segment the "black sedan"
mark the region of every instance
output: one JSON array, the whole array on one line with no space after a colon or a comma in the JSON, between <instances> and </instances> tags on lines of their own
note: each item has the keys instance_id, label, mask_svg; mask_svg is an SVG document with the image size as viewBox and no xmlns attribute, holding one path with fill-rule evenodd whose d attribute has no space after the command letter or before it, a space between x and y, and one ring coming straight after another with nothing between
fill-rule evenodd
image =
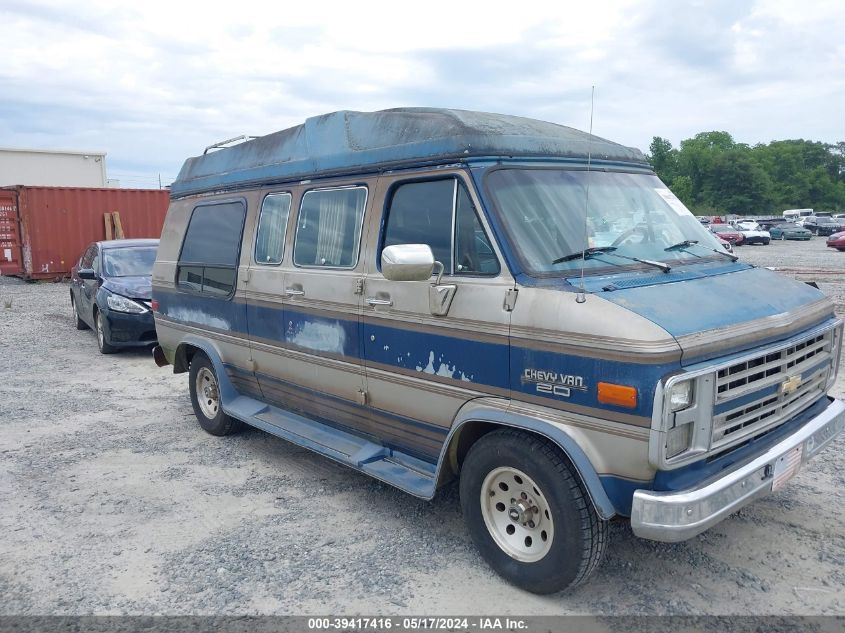
<instances>
[{"instance_id":1,"label":"black sedan","mask_svg":"<svg viewBox=\"0 0 845 633\"><path fill-rule=\"evenodd\" d=\"M803 227L811 232L815 235L828 236L841 231L845 228L845 223L840 219L836 219L829 217L818 216L805 219L803 223Z\"/></svg>"},{"instance_id":2,"label":"black sedan","mask_svg":"<svg viewBox=\"0 0 845 633\"><path fill-rule=\"evenodd\" d=\"M156 343L156 333L151 304L151 276L159 241L155 239L132 239L95 242L88 247L72 270L70 291L73 314L77 329L93 328L97 335L98 348L102 354L112 353L121 348L147 346Z\"/></svg>"}]
</instances>

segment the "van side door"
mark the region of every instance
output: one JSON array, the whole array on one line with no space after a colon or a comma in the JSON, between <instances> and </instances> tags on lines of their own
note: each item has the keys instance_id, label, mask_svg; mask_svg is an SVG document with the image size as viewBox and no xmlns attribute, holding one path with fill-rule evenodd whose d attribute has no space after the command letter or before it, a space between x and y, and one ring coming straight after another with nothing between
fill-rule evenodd
<instances>
[{"instance_id":1,"label":"van side door","mask_svg":"<svg viewBox=\"0 0 845 633\"><path fill-rule=\"evenodd\" d=\"M363 318L364 353L370 414L385 442L424 459L435 462L456 413L470 399L488 395L509 397L509 313L505 308L505 298L514 283L492 238L476 197L461 171L436 175L384 176L379 180L379 198L384 200L382 218L371 218L371 250L365 282ZM382 276L380 262L382 248L398 244L427 244L444 269L439 284L436 275L425 281L391 281Z\"/></svg>"},{"instance_id":2,"label":"van side door","mask_svg":"<svg viewBox=\"0 0 845 633\"><path fill-rule=\"evenodd\" d=\"M292 246L283 263L284 282L281 288L284 309L283 332L277 330L272 336L282 339L275 359L266 363L259 361L256 372L265 400L276 406L361 431L366 431L366 410L362 403L365 388L360 341L361 294L359 290L364 265L360 255L364 213L368 198L368 186L362 185L312 187L302 193L295 220L290 225L294 233ZM260 329L253 340L257 350L265 336Z\"/></svg>"},{"instance_id":3,"label":"van side door","mask_svg":"<svg viewBox=\"0 0 845 633\"><path fill-rule=\"evenodd\" d=\"M287 245L293 198L292 190L281 189L268 192L259 199L258 219L255 223L254 237L249 250L249 268L242 284L247 305L247 318L256 384L268 383L269 378L281 378L281 367L286 362L285 339L284 296L286 272L283 262L290 259ZM264 392L247 393L261 399Z\"/></svg>"}]
</instances>

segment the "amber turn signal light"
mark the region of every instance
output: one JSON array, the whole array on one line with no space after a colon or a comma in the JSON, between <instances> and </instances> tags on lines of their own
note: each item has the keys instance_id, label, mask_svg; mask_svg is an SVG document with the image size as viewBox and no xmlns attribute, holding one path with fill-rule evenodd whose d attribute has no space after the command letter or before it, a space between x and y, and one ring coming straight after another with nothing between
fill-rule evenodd
<instances>
[{"instance_id":1,"label":"amber turn signal light","mask_svg":"<svg viewBox=\"0 0 845 633\"><path fill-rule=\"evenodd\" d=\"M633 387L608 383L598 382L598 398L599 402L628 408L635 408L637 405L637 389Z\"/></svg>"}]
</instances>

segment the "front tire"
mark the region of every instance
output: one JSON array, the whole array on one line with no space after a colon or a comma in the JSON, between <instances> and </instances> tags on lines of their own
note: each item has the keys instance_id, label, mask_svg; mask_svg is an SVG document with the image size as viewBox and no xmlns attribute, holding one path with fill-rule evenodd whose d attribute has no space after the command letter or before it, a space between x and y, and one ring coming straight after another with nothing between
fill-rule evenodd
<instances>
[{"instance_id":1,"label":"front tire","mask_svg":"<svg viewBox=\"0 0 845 633\"><path fill-rule=\"evenodd\" d=\"M553 593L579 585L596 569L604 554L607 542L607 523L599 518L571 465L558 447L548 440L518 430L504 429L486 434L473 445L463 464L460 479L460 497L463 514L473 540L482 555L495 571L516 586L538 594Z\"/></svg>"},{"instance_id":2,"label":"front tire","mask_svg":"<svg viewBox=\"0 0 845 633\"><path fill-rule=\"evenodd\" d=\"M198 351L191 361L189 375L190 392L192 405L199 424L208 433L217 436L223 436L235 433L242 428L242 423L224 413L221 403L219 383L212 363L204 353Z\"/></svg>"},{"instance_id":3,"label":"front tire","mask_svg":"<svg viewBox=\"0 0 845 633\"><path fill-rule=\"evenodd\" d=\"M95 325L98 348L101 354L110 354L114 353L118 350L108 342L100 310L95 310Z\"/></svg>"},{"instance_id":4,"label":"front tire","mask_svg":"<svg viewBox=\"0 0 845 633\"><path fill-rule=\"evenodd\" d=\"M80 318L73 294L71 294L71 302L72 314L75 322L75 326L77 330L84 330L89 329L87 324Z\"/></svg>"}]
</instances>

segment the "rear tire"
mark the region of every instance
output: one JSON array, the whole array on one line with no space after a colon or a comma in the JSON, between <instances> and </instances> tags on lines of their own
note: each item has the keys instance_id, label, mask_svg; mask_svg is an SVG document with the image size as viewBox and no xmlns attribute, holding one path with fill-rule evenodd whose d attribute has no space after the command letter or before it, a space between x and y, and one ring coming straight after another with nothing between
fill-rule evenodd
<instances>
[{"instance_id":1,"label":"rear tire","mask_svg":"<svg viewBox=\"0 0 845 633\"><path fill-rule=\"evenodd\" d=\"M210 434L217 436L226 436L240 431L244 423L227 415L222 409L218 379L212 363L204 353L198 351L191 360L189 374L189 380L191 400L194 412L201 427Z\"/></svg>"},{"instance_id":2,"label":"rear tire","mask_svg":"<svg viewBox=\"0 0 845 633\"><path fill-rule=\"evenodd\" d=\"M460 478L460 499L464 518L474 542L489 565L509 582L530 592L548 594L571 588L585 581L597 567L603 556L607 545L607 523L598 517L574 469L558 447L548 440L517 430L503 429L486 434L472 446L462 466Z\"/></svg>"}]
</instances>

